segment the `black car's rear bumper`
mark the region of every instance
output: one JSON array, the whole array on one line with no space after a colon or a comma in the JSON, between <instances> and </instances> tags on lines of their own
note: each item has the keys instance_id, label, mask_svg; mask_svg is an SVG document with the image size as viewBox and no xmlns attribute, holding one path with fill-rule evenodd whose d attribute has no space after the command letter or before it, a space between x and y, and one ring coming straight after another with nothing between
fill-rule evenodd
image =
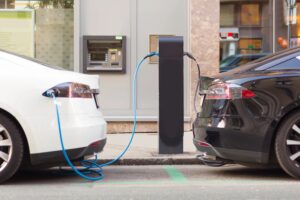
<instances>
[{"instance_id":1,"label":"black car's rear bumper","mask_svg":"<svg viewBox=\"0 0 300 200\"><path fill-rule=\"evenodd\" d=\"M53 166L60 165L64 165L66 162L64 157L62 151L57 151L53 152L44 153L36 154L32 154L30 155L31 165ZM86 156L93 155L94 153L98 153L102 151L106 143L106 139L104 139L95 142L86 147L82 148L67 150L67 153L71 161L81 160Z\"/></svg>"},{"instance_id":2,"label":"black car's rear bumper","mask_svg":"<svg viewBox=\"0 0 300 200\"><path fill-rule=\"evenodd\" d=\"M254 163L267 164L269 161L269 151L264 151L263 144L265 135L263 131L257 130L253 130L245 128L234 128L227 124L220 125L220 123L226 123L223 121L230 121L227 116L226 120L218 118L200 118L198 117L195 121L193 127L194 137L193 141L198 151L205 153L208 155L213 156L227 160L234 161Z\"/></svg>"},{"instance_id":3,"label":"black car's rear bumper","mask_svg":"<svg viewBox=\"0 0 300 200\"><path fill-rule=\"evenodd\" d=\"M231 149L215 147L209 146L211 147L206 147L201 145L202 142L198 140L194 139L194 145L196 146L197 150L208 155L215 156L218 158L220 158L231 161L237 161L249 163L256 163L267 164L269 158L267 153L261 152L248 151L244 150Z\"/></svg>"}]
</instances>

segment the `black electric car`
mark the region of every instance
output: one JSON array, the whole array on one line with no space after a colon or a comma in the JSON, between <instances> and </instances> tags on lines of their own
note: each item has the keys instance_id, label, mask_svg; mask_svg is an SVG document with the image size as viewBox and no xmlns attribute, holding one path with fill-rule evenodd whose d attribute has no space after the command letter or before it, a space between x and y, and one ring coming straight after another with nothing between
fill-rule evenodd
<instances>
[{"instance_id":1,"label":"black electric car","mask_svg":"<svg viewBox=\"0 0 300 200\"><path fill-rule=\"evenodd\" d=\"M268 55L270 54L268 53L261 53L259 54L239 54L230 56L221 61L220 66L220 71L221 73L226 72L240 66L248 63L255 60L259 59Z\"/></svg>"},{"instance_id":2,"label":"black electric car","mask_svg":"<svg viewBox=\"0 0 300 200\"><path fill-rule=\"evenodd\" d=\"M267 56L240 67L213 77L200 77L200 95L202 95L201 112L198 113L193 125L194 143L197 148L201 153L198 158L208 165L219 166L232 162L246 164L253 163L267 165L279 163L284 170L293 177L300 178L300 48L298 47Z\"/></svg>"}]
</instances>

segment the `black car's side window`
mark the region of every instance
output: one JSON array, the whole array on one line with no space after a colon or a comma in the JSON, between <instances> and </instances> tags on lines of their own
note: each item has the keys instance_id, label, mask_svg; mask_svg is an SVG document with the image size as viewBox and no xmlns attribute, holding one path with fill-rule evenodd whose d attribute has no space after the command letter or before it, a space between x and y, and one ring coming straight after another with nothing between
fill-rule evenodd
<instances>
[{"instance_id":1,"label":"black car's side window","mask_svg":"<svg viewBox=\"0 0 300 200\"><path fill-rule=\"evenodd\" d=\"M277 64L277 65L267 69L268 70L300 70L300 57L295 57L297 58L293 58L289 60L283 62L279 64Z\"/></svg>"}]
</instances>

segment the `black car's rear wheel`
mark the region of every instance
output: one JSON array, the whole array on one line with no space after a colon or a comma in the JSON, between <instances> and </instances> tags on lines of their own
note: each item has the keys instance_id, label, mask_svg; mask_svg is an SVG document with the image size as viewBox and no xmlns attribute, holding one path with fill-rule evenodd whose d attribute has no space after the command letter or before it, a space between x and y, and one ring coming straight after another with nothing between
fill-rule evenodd
<instances>
[{"instance_id":1,"label":"black car's rear wheel","mask_svg":"<svg viewBox=\"0 0 300 200\"><path fill-rule=\"evenodd\" d=\"M275 150L278 161L280 165L284 170L285 172L294 177L300 179L300 112L296 112L292 114L291 114L282 124L279 128L277 134L275 142Z\"/></svg>"},{"instance_id":2,"label":"black car's rear wheel","mask_svg":"<svg viewBox=\"0 0 300 200\"><path fill-rule=\"evenodd\" d=\"M7 180L13 176L19 168L21 164L23 157L24 149L24 145L20 129L15 125L15 123L5 116L1 114L0 115L0 183L1 183Z\"/></svg>"}]
</instances>

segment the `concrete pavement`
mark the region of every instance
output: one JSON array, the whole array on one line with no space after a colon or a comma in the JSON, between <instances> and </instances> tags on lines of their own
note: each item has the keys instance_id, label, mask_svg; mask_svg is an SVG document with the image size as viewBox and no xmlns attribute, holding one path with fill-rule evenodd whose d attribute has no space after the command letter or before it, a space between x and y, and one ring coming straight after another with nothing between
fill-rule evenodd
<instances>
[{"instance_id":1,"label":"concrete pavement","mask_svg":"<svg viewBox=\"0 0 300 200\"><path fill-rule=\"evenodd\" d=\"M230 165L219 168L213 168L200 165L187 165L159 166L111 166L103 168L105 176L104 180L96 182L86 181L76 176L60 172L54 169L45 171L36 171L19 174L5 184L0 186L1 199L8 200L14 200L18 199L27 200L103 200L101 199L110 200L118 199L127 200L155 200L159 199L170 200L179 199L192 200L196 199L211 200L294 200L299 199L300 193L300 186L299 182L291 178L281 170L253 169L236 165L234 166Z\"/></svg>"}]
</instances>

